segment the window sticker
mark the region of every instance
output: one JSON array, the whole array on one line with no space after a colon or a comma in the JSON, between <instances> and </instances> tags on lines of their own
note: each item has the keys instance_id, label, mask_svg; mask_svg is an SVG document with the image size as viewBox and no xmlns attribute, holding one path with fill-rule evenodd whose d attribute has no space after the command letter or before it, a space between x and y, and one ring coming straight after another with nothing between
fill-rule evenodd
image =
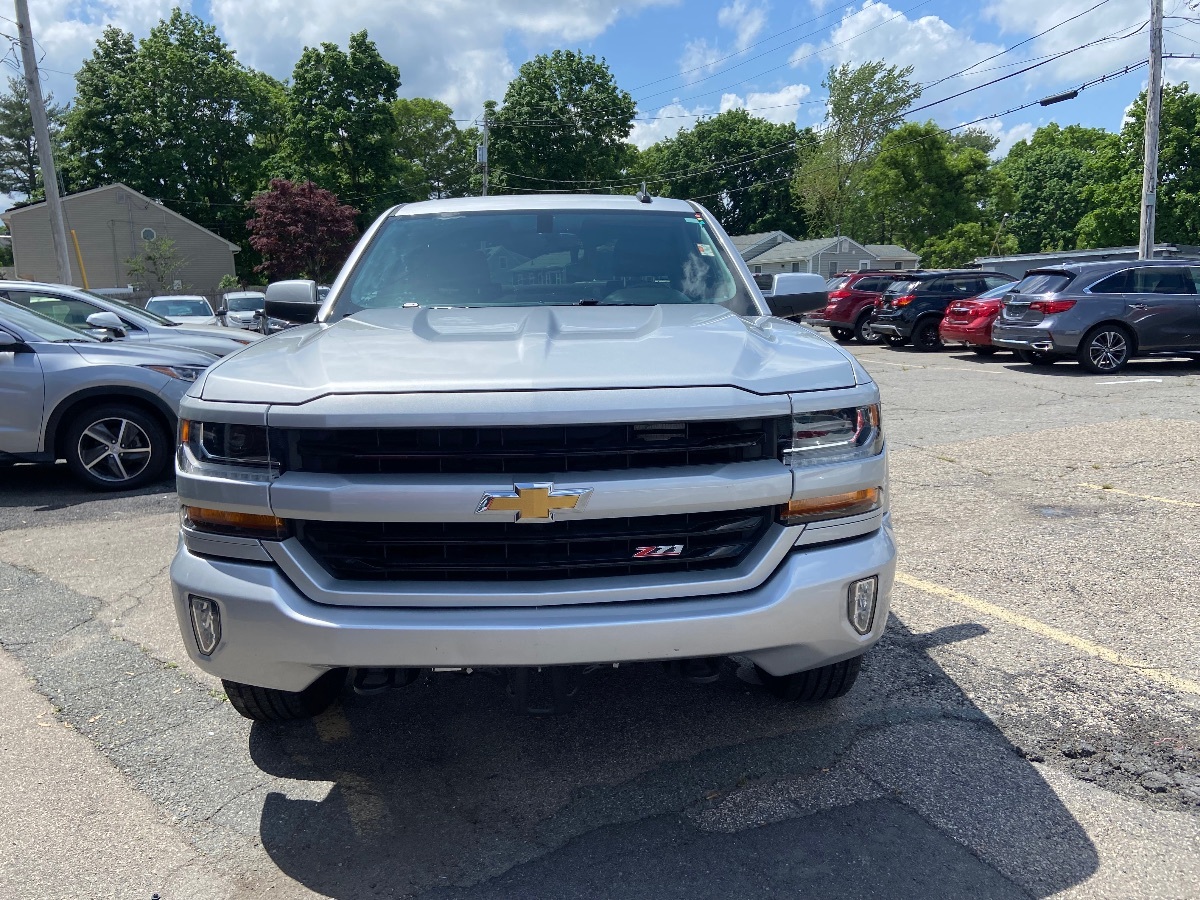
<instances>
[{"instance_id":1,"label":"window sticker","mask_svg":"<svg viewBox=\"0 0 1200 900\"><path fill-rule=\"evenodd\" d=\"M715 255L713 248L709 244L699 243L697 245L698 252L702 255L711 257Z\"/></svg>"}]
</instances>

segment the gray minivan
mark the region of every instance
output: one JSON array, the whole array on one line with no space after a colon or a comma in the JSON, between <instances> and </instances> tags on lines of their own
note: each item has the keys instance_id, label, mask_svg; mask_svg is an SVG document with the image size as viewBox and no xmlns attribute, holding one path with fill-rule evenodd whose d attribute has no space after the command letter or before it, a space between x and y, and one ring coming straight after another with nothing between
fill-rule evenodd
<instances>
[{"instance_id":1,"label":"gray minivan","mask_svg":"<svg viewBox=\"0 0 1200 900\"><path fill-rule=\"evenodd\" d=\"M1154 260L1071 263L1029 271L1004 299L1004 307L992 330L993 345L1014 350L1028 364L1047 365L1072 356L1089 372L1107 375L1121 370L1133 356L1200 354L1200 260L1164 259Z\"/></svg>"}]
</instances>

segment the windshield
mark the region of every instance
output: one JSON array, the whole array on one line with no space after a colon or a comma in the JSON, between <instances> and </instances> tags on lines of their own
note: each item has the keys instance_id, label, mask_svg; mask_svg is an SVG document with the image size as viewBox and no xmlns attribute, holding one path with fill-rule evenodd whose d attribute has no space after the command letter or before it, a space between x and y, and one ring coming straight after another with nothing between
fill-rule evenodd
<instances>
[{"instance_id":1,"label":"windshield","mask_svg":"<svg viewBox=\"0 0 1200 900\"><path fill-rule=\"evenodd\" d=\"M64 325L29 309L6 300L0 300L0 318L30 333L40 340L48 342L96 342L97 339L83 331Z\"/></svg>"},{"instance_id":2,"label":"windshield","mask_svg":"<svg viewBox=\"0 0 1200 900\"><path fill-rule=\"evenodd\" d=\"M827 278L826 285L827 290L831 291L839 289L843 287L850 280L850 276L835 276L828 279Z\"/></svg>"},{"instance_id":3,"label":"windshield","mask_svg":"<svg viewBox=\"0 0 1200 900\"><path fill-rule=\"evenodd\" d=\"M364 309L403 307L482 307L486 306L720 304L742 315L759 313L744 286L733 275L728 261L699 215L681 212L586 210L532 210L397 216L388 220L365 251L337 299L332 314L336 319Z\"/></svg>"},{"instance_id":4,"label":"windshield","mask_svg":"<svg viewBox=\"0 0 1200 900\"><path fill-rule=\"evenodd\" d=\"M170 317L187 317L191 316L204 317L213 316L213 312L207 301L202 298L174 297L170 298L152 298L147 302L146 310Z\"/></svg>"},{"instance_id":5,"label":"windshield","mask_svg":"<svg viewBox=\"0 0 1200 900\"><path fill-rule=\"evenodd\" d=\"M261 311L264 307L265 301L264 295L258 294L254 295L226 298L226 307L229 311L236 312Z\"/></svg>"},{"instance_id":6,"label":"windshield","mask_svg":"<svg viewBox=\"0 0 1200 900\"><path fill-rule=\"evenodd\" d=\"M1060 292L1072 281L1073 275L1067 272L1053 271L1033 272L1029 273L1017 283L1008 285L1010 291L1023 294L1046 294Z\"/></svg>"},{"instance_id":7,"label":"windshield","mask_svg":"<svg viewBox=\"0 0 1200 900\"><path fill-rule=\"evenodd\" d=\"M1018 284L1015 282L1009 282L996 287L977 295L974 299L984 300L999 299L1015 289Z\"/></svg>"}]
</instances>

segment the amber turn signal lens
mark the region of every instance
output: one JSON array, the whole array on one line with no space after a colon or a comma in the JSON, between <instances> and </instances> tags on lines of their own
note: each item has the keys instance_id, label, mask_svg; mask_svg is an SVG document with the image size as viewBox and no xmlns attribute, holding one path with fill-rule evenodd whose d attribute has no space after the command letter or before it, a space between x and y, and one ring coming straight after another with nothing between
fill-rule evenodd
<instances>
[{"instance_id":1,"label":"amber turn signal lens","mask_svg":"<svg viewBox=\"0 0 1200 900\"><path fill-rule=\"evenodd\" d=\"M188 420L182 418L179 422L179 443L184 444L188 443L190 439L191 425L192 423Z\"/></svg>"},{"instance_id":2,"label":"amber turn signal lens","mask_svg":"<svg viewBox=\"0 0 1200 900\"><path fill-rule=\"evenodd\" d=\"M879 509L882 501L882 489L877 487L823 497L793 500L779 509L779 520L786 525L794 525L864 514Z\"/></svg>"},{"instance_id":3,"label":"amber turn signal lens","mask_svg":"<svg viewBox=\"0 0 1200 900\"><path fill-rule=\"evenodd\" d=\"M184 508L185 519L189 525L197 530L209 533L275 540L282 540L288 536L286 521L270 515L252 514L188 506Z\"/></svg>"}]
</instances>

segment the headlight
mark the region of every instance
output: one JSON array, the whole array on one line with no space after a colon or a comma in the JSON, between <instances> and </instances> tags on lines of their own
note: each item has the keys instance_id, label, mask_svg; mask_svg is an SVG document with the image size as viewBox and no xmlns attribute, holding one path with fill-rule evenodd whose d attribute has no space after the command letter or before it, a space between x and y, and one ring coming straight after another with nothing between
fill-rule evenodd
<instances>
[{"instance_id":1,"label":"headlight","mask_svg":"<svg viewBox=\"0 0 1200 900\"><path fill-rule=\"evenodd\" d=\"M269 479L278 473L278 461L271 456L268 430L265 426L227 423L208 423L180 420L179 439L181 450L181 465L226 476L258 480Z\"/></svg>"},{"instance_id":2,"label":"headlight","mask_svg":"<svg viewBox=\"0 0 1200 900\"><path fill-rule=\"evenodd\" d=\"M146 368L168 377L188 382L194 382L205 371L206 367L196 366L143 365L142 367Z\"/></svg>"},{"instance_id":3,"label":"headlight","mask_svg":"<svg viewBox=\"0 0 1200 900\"><path fill-rule=\"evenodd\" d=\"M789 440L785 440L782 452L783 461L793 467L842 462L872 457L882 452L883 442L879 404L796 414L792 418L792 433Z\"/></svg>"}]
</instances>

